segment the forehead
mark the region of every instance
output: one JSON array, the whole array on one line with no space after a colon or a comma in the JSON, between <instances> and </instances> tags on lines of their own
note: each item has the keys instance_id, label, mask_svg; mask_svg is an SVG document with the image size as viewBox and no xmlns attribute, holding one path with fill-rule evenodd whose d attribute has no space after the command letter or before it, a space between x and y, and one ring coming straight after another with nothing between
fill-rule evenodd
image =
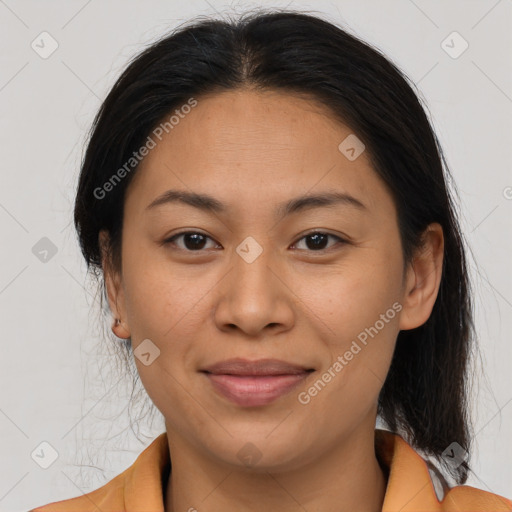
<instances>
[{"instance_id":1,"label":"forehead","mask_svg":"<svg viewBox=\"0 0 512 512\"><path fill-rule=\"evenodd\" d=\"M178 188L209 193L228 203L253 196L278 201L290 195L300 195L322 189L338 189L366 199L365 204L372 205L390 198L384 185L373 169L365 152L351 162L338 147L349 136L353 136L351 129L337 120L327 108L314 100L277 91L234 90L197 98L197 105L174 119L174 124L162 133L161 140L153 136L156 145L142 161L127 194L127 201L136 193L136 201L141 208L167 189Z\"/></svg>"}]
</instances>

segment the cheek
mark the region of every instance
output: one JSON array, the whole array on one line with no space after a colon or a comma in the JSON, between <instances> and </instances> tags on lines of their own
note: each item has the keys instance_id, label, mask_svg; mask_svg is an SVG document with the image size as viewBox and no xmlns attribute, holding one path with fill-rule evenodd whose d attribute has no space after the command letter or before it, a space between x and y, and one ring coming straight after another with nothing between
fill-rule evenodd
<instances>
[{"instance_id":1,"label":"cheek","mask_svg":"<svg viewBox=\"0 0 512 512\"><path fill-rule=\"evenodd\" d=\"M128 242L126 248L126 256L123 261L123 277L125 285L125 300L130 327L134 338L143 337L154 337L161 340L172 337L173 333L180 332L180 337L185 336L188 329L192 332L194 321L198 322L198 315L204 303L201 299L213 284L213 275L211 284L207 274L199 274L197 267L172 264L165 255L165 250L158 248L141 248L137 251L130 251Z\"/></svg>"},{"instance_id":2,"label":"cheek","mask_svg":"<svg viewBox=\"0 0 512 512\"><path fill-rule=\"evenodd\" d=\"M205 302L201 300L209 286L200 280L198 286L196 277L191 278L184 272L177 272L176 267L158 262L154 255L139 253L127 256L123 263L126 309L132 337L132 347L135 354L142 341L148 339L158 348L158 356L149 365L145 365L139 358L134 358L141 381L152 401L166 418L193 417L199 415L194 400L190 400L190 393L195 393L188 384L190 373L194 371L193 345L190 341L197 337L197 329L204 321L204 307Z\"/></svg>"},{"instance_id":3,"label":"cheek","mask_svg":"<svg viewBox=\"0 0 512 512\"><path fill-rule=\"evenodd\" d=\"M307 306L305 310L312 312L314 321L334 344L346 342L348 338L353 338L366 328L372 326L390 309L395 302L401 300L401 261L395 254L381 253L376 249L365 249L355 253L353 258L348 258L327 273L323 270L314 270L302 273L299 279L295 278L294 291L303 303ZM395 316L393 309L390 324Z\"/></svg>"},{"instance_id":4,"label":"cheek","mask_svg":"<svg viewBox=\"0 0 512 512\"><path fill-rule=\"evenodd\" d=\"M307 298L306 309L312 311L315 325L326 334L325 341L330 358L320 372L320 379L326 371L325 379L329 380L324 392L321 383L316 387L323 390L313 400L319 412L326 407L331 409L334 403L343 406L332 413L334 422L343 420L343 411L348 410L361 413L376 401L389 369L397 335L401 296L402 263L400 253L374 248L358 251L357 257L334 270L332 274L318 281L317 276L300 280L304 287L301 292ZM315 280L319 286L313 286Z\"/></svg>"},{"instance_id":5,"label":"cheek","mask_svg":"<svg viewBox=\"0 0 512 512\"><path fill-rule=\"evenodd\" d=\"M301 390L303 394L300 403L309 402L305 407L305 424L301 434L306 438L314 439L320 422L324 422L323 427L327 430L339 430L340 426L353 427L375 407L390 366L397 334L400 305L397 284L388 274L377 280L375 275L362 273L345 279L333 280L331 287L323 299L318 295L312 299L311 307L324 307L314 312L329 326L329 335L326 343L330 358L320 370L316 380L310 383L309 387ZM316 325L321 325L317 319Z\"/></svg>"}]
</instances>

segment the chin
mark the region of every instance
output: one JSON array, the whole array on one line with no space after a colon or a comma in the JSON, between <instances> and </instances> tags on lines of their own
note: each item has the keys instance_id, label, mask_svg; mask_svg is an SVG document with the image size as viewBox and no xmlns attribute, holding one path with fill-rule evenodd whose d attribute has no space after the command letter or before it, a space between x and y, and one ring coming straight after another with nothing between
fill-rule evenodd
<instances>
[{"instance_id":1,"label":"chin","mask_svg":"<svg viewBox=\"0 0 512 512\"><path fill-rule=\"evenodd\" d=\"M308 451L299 432L292 433L282 429L279 433L271 431L279 424L274 422L272 429L262 423L261 428L255 428L254 424L248 429L242 429L237 432L225 426L232 436L224 435L216 443L215 436L209 436L210 444L205 447L214 458L228 465L254 472L276 472L292 470L301 466L309 461Z\"/></svg>"}]
</instances>

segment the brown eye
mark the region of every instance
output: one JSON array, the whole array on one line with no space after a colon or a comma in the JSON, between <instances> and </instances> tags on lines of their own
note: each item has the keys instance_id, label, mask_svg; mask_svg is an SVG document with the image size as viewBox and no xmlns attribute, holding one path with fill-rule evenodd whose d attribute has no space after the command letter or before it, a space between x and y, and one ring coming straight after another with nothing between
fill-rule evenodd
<instances>
[{"instance_id":1,"label":"brown eye","mask_svg":"<svg viewBox=\"0 0 512 512\"><path fill-rule=\"evenodd\" d=\"M179 233L164 241L164 245L171 244L177 246L179 249L192 252L196 251L200 251L206 247L207 240L212 240L211 238L199 232L182 232L184 233ZM174 241L179 239L182 238L182 244L181 246Z\"/></svg>"},{"instance_id":2,"label":"brown eye","mask_svg":"<svg viewBox=\"0 0 512 512\"><path fill-rule=\"evenodd\" d=\"M331 247L326 247L328 243L329 237L335 239L339 242L344 243L345 241L341 238L337 236L327 233L319 232L315 232L307 235L300 239L299 242L305 239L306 250L314 251L318 252L319 251L326 250Z\"/></svg>"}]
</instances>

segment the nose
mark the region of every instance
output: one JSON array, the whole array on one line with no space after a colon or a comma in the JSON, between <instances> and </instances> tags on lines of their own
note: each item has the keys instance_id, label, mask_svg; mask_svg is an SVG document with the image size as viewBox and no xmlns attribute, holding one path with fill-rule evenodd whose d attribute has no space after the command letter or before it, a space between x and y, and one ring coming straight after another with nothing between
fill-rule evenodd
<instances>
[{"instance_id":1,"label":"nose","mask_svg":"<svg viewBox=\"0 0 512 512\"><path fill-rule=\"evenodd\" d=\"M244 253L234 253L230 270L222 280L217 290L215 313L215 321L218 328L224 331L232 331L239 330L251 337L259 337L267 335L270 329L274 334L290 329L293 325L294 317L293 300L294 294L286 280L286 276L282 269L271 256L270 251L263 250L252 262L250 258L244 258Z\"/></svg>"}]
</instances>

